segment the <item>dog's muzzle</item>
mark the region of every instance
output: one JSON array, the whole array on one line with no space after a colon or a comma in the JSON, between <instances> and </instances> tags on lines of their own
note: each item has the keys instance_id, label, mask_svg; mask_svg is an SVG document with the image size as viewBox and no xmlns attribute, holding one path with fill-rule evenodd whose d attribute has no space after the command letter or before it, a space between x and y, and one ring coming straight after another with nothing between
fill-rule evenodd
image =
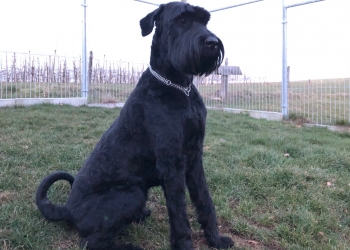
<instances>
[{"instance_id":1,"label":"dog's muzzle","mask_svg":"<svg viewBox=\"0 0 350 250\"><path fill-rule=\"evenodd\" d=\"M212 50L217 49L218 47L219 42L218 39L212 36L207 38L206 38L205 42L205 46Z\"/></svg>"}]
</instances>

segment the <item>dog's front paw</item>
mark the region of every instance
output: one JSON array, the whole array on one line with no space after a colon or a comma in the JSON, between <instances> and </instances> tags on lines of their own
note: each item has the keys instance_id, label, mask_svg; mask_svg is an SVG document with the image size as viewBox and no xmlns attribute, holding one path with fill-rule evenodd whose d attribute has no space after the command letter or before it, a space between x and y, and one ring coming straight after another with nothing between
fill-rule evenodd
<instances>
[{"instance_id":1,"label":"dog's front paw","mask_svg":"<svg viewBox=\"0 0 350 250\"><path fill-rule=\"evenodd\" d=\"M171 249L174 250L194 250L194 248L190 237L184 237L184 238L176 240L175 242L175 240L171 242Z\"/></svg>"},{"instance_id":2,"label":"dog's front paw","mask_svg":"<svg viewBox=\"0 0 350 250\"><path fill-rule=\"evenodd\" d=\"M209 246L212 247L219 249L224 249L231 248L235 245L234 244L233 240L229 237L224 236L220 236L217 240L210 242L209 241Z\"/></svg>"}]
</instances>

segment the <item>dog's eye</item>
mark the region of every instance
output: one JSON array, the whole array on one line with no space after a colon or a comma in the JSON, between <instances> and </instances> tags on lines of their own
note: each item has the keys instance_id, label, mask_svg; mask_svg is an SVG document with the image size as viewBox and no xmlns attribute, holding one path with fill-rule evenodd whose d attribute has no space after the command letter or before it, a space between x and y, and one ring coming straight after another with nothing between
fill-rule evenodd
<instances>
[{"instance_id":1,"label":"dog's eye","mask_svg":"<svg viewBox=\"0 0 350 250\"><path fill-rule=\"evenodd\" d=\"M185 24L187 20L185 18L181 18L180 20L179 18L179 22L182 24Z\"/></svg>"}]
</instances>

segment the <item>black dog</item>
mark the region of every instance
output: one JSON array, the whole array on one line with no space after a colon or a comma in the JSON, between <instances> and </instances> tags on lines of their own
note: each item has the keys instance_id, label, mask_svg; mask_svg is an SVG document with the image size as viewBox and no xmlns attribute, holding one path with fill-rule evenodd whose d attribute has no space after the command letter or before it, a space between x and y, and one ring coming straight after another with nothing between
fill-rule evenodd
<instances>
[{"instance_id":1,"label":"black dog","mask_svg":"<svg viewBox=\"0 0 350 250\"><path fill-rule=\"evenodd\" d=\"M140 21L143 36L149 35L152 31L155 23L156 28L151 49L150 67L143 74L137 86L128 99L119 116L102 137L75 178L64 172L56 172L46 177L39 186L36 198L37 207L47 220L54 221L65 220L77 229L81 238L81 246L87 245L88 249L141 249L130 244L115 244L115 238L129 223L142 220L151 214L145 207L148 191L152 187L162 185L166 199L171 232L170 239L172 249L186 250L193 249L190 226L186 211L185 191L187 186L191 199L197 210L198 220L202 227L208 245L217 248L230 248L234 242L228 237L220 236L214 206L207 187L202 164L202 151L205 132L206 111L203 101L196 88L192 86L193 75L208 75L221 64L224 53L223 43L205 27L211 15L202 8L179 2L173 2L159 7ZM63 206L52 205L46 195L49 188L56 180L68 180L72 186L67 203Z\"/></svg>"}]
</instances>

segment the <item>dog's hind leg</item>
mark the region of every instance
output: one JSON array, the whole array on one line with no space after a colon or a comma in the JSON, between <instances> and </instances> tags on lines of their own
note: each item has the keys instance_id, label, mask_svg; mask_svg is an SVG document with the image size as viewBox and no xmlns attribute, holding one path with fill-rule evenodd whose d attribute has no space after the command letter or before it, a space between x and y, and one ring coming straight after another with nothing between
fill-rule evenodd
<instances>
[{"instance_id":1,"label":"dog's hind leg","mask_svg":"<svg viewBox=\"0 0 350 250\"><path fill-rule=\"evenodd\" d=\"M218 225L216 215L215 208L208 189L206 181L202 164L202 154L201 152L194 158L194 162L188 166L188 170L186 174L186 183L189 191L190 197L196 208L198 219L198 221L201 225L205 235L208 245L219 249L223 249L233 247L234 244L231 238L219 235Z\"/></svg>"},{"instance_id":2,"label":"dog's hind leg","mask_svg":"<svg viewBox=\"0 0 350 250\"><path fill-rule=\"evenodd\" d=\"M115 250L142 249L129 244L115 244L115 236L120 235L127 225L138 219L145 205L146 199L146 195L142 188L138 186L133 186L125 189L121 188L112 188L106 192L92 195L89 199L74 210L75 224L81 238L81 247L85 246L90 250Z\"/></svg>"}]
</instances>

